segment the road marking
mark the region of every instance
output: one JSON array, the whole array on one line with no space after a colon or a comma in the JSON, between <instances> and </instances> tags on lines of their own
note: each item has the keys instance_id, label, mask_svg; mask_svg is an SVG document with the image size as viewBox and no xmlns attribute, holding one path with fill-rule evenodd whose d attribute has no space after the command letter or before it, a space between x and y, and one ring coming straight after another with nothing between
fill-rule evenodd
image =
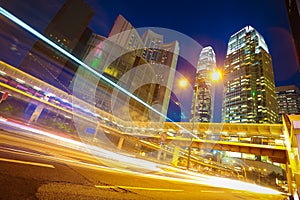
<instances>
[{"instance_id":1,"label":"road marking","mask_svg":"<svg viewBox=\"0 0 300 200\"><path fill-rule=\"evenodd\" d=\"M153 188L148 188L140 187L124 186L105 186L95 185L96 188L102 188L106 189L106 188L110 189L117 188L127 189L142 190L157 191L162 191L177 192L183 192L184 190L173 189Z\"/></svg>"},{"instance_id":2,"label":"road marking","mask_svg":"<svg viewBox=\"0 0 300 200\"><path fill-rule=\"evenodd\" d=\"M224 193L224 191L214 190L200 190L200 192L214 193Z\"/></svg>"},{"instance_id":3,"label":"road marking","mask_svg":"<svg viewBox=\"0 0 300 200\"><path fill-rule=\"evenodd\" d=\"M24 164L38 166L42 167L55 168L53 165L46 164L33 162L23 161L10 159L0 158L0 161L10 162L15 163Z\"/></svg>"},{"instance_id":4,"label":"road marking","mask_svg":"<svg viewBox=\"0 0 300 200\"><path fill-rule=\"evenodd\" d=\"M232 193L237 193L238 194L243 192L240 191L232 191Z\"/></svg>"}]
</instances>

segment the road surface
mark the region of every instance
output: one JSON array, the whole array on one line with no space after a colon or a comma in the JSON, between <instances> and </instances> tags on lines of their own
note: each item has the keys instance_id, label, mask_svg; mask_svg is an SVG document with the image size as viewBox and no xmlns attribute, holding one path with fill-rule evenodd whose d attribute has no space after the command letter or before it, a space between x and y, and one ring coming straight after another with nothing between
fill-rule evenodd
<instances>
[{"instance_id":1,"label":"road surface","mask_svg":"<svg viewBox=\"0 0 300 200\"><path fill-rule=\"evenodd\" d=\"M39 134L34 132L15 127L9 127L12 125L1 121L0 126L4 130L0 130L0 199L54 199L140 199L223 199L232 199L236 200L247 199L285 199L285 196L278 192L250 184L228 179L203 175L147 161L142 161L136 158L125 155L121 155L98 148L85 150L83 146L78 145L78 141L73 143L68 140L61 143L57 137L52 138L44 135L36 137L33 134Z\"/></svg>"}]
</instances>

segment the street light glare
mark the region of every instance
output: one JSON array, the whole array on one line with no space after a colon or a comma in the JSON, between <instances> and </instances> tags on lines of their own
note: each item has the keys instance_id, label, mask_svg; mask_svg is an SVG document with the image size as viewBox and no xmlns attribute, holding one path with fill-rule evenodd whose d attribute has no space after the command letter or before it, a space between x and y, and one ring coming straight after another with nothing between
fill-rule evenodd
<instances>
[{"instance_id":1,"label":"street light glare","mask_svg":"<svg viewBox=\"0 0 300 200\"><path fill-rule=\"evenodd\" d=\"M179 86L183 88L187 86L188 82L187 80L183 78L183 80L182 78L179 82Z\"/></svg>"},{"instance_id":2,"label":"street light glare","mask_svg":"<svg viewBox=\"0 0 300 200\"><path fill-rule=\"evenodd\" d=\"M211 80L213 81L217 81L221 79L221 72L218 70L214 70L211 74Z\"/></svg>"}]
</instances>

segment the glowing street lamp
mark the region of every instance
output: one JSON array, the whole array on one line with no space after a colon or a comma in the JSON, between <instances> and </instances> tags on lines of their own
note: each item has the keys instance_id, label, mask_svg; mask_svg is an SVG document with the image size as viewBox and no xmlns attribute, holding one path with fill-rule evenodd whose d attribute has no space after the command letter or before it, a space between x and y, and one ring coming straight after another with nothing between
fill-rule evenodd
<instances>
[{"instance_id":1,"label":"glowing street lamp","mask_svg":"<svg viewBox=\"0 0 300 200\"><path fill-rule=\"evenodd\" d=\"M205 83L206 79L204 78L196 78L196 80L194 90L194 99L193 112L192 133L194 133L195 120L196 114L195 116L196 110L196 104L198 100L199 87L204 86L202 85L207 83ZM213 70L207 77L207 79L213 82L214 82L218 81L222 79L221 72L218 70ZM178 81L179 88L186 88L189 84L188 80L184 78L183 78ZM191 146L193 141L193 137L191 137L191 141L188 150L188 155L187 168L188 170L190 166L191 150Z\"/></svg>"},{"instance_id":2,"label":"glowing street lamp","mask_svg":"<svg viewBox=\"0 0 300 200\"><path fill-rule=\"evenodd\" d=\"M200 78L196 77L196 79L194 91L195 92L194 96L193 113L192 129L192 133L194 133L195 120L196 114L196 104L198 100L199 86L203 86L203 84L206 84L206 79L202 77L203 78ZM213 70L209 76L207 77L210 81L214 82L218 81L222 79L221 72L218 70ZM188 153L187 169L189 169L190 165L191 149L192 144L193 140L193 137L191 137L191 141L189 146Z\"/></svg>"},{"instance_id":3,"label":"glowing street lamp","mask_svg":"<svg viewBox=\"0 0 300 200\"><path fill-rule=\"evenodd\" d=\"M179 86L182 88L186 88L188 84L188 83L187 79L183 78L179 80Z\"/></svg>"},{"instance_id":4,"label":"glowing street lamp","mask_svg":"<svg viewBox=\"0 0 300 200\"><path fill-rule=\"evenodd\" d=\"M218 81L222 79L222 75L220 71L221 70L213 70L211 74L210 75L210 80L214 82L217 81Z\"/></svg>"}]
</instances>

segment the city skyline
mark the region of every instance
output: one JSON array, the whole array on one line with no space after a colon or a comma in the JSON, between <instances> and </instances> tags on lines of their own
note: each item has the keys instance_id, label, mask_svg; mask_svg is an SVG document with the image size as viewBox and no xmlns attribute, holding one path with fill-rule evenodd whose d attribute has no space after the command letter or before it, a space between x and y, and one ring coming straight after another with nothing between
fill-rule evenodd
<instances>
[{"instance_id":1,"label":"city skyline","mask_svg":"<svg viewBox=\"0 0 300 200\"><path fill-rule=\"evenodd\" d=\"M300 87L300 74L298 70L292 36L289 29L288 18L284 1L253 1L246 5L248 10L252 10L256 12L245 12L245 5L240 1L229 0L231 1L223 1L195 2L189 1L183 4L175 4L167 1L154 3L154 5L161 5L155 12L151 9L138 4L120 4L113 1L98 4L94 1L90 2L104 12L97 14L105 17L107 23L92 20L91 23L94 27L105 32L105 24L110 24L110 16L121 12L135 27L153 26L157 26L174 29L190 36L200 43L203 47L208 45L214 48L216 56L217 67L223 68L225 61L226 49L227 43L231 35L242 28L247 25L251 25L257 29L264 37L269 48L273 60L273 64L276 86L294 84ZM189 81L193 81L195 76L195 70L185 66L186 63L180 62L179 58L179 63L176 70L186 76ZM192 93L184 93L190 95L189 99L181 103L181 109L187 117L185 120L188 121L192 98ZM222 93L218 88L215 93L219 98L215 104L215 112L220 113L222 105L220 98ZM220 116L216 115L214 121L221 122ZM210 8L217 11L212 13ZM173 81L175 87L176 80Z\"/></svg>"},{"instance_id":2,"label":"city skyline","mask_svg":"<svg viewBox=\"0 0 300 200\"><path fill-rule=\"evenodd\" d=\"M264 37L269 47L273 60L276 86L291 84L296 84L299 88L299 72L297 72L296 60L294 54L291 35L289 29L287 16L284 2L263 1L259 1L247 5L247 10L255 10L255 14L249 12L244 12L244 6L238 1L214 1L202 3L188 2L184 4L178 5L166 2L157 4L162 6L157 8L156 12L139 4L127 4L118 1L102 2L101 3L91 0L84 1L95 10L95 14L89 25L96 33L104 35L107 34L116 16L121 13L136 27L154 26L174 29L190 36L199 42L202 46L211 45L215 50L216 54L217 66L222 68L224 65L226 45L231 34L248 24L253 25ZM44 5L37 1L32 0L29 9L28 2L24 3L21 1L4 1L3 6L37 28L43 30L47 20L49 21L54 14L60 7L64 1L62 0L53 1L52 5ZM184 66L180 61L177 70L184 75L190 80L193 80L195 70ZM181 104L184 114L190 113L191 98ZM221 103L216 101L216 111L220 111ZM220 91L217 90L216 96L220 96ZM217 12L209 12L210 8ZM168 5L168 9L162 9ZM180 10L186 14L180 14ZM234 14L231 10L235 10ZM161 17L165 15L169 17ZM205 20L201 18L205 16ZM200 19L195 21L194 19ZM219 121L220 119L214 120Z\"/></svg>"},{"instance_id":3,"label":"city skyline","mask_svg":"<svg viewBox=\"0 0 300 200\"><path fill-rule=\"evenodd\" d=\"M146 7L142 9L136 9L143 6L138 4L127 5L121 4L115 4L114 10L110 10L114 7L110 6L115 3L114 1L106 2L101 4L97 4L91 0L90 3L104 12L100 13L96 12L95 16L91 21L90 25L99 31L105 32L113 20L107 17L115 15L120 13L126 17L136 28L140 27L155 26L159 27L170 28L188 35L198 41L203 47L208 45L212 46L215 50L217 58L217 66L224 65L227 43L231 35L245 26L250 25L256 28L265 38L266 42L270 49L270 53L275 60L274 64L276 69L283 64L282 58L276 56L282 54L284 50L293 51L284 45L290 45L291 34L289 28L287 15L284 1L254 1L246 6L248 10L255 10L255 14L250 12L245 12L245 6L242 2L233 0L227 1L216 1L194 4L188 1L187 3L178 5L169 3L167 0L163 5L169 5L170 10L164 10L165 14L177 18L165 17L160 17L164 14L161 7L157 9L159 10L151 15L154 18L147 17L149 12L154 11ZM103 29L97 22L96 18L100 15L105 15L106 23L102 21L101 24L107 24ZM216 9L217 13L211 12L207 9L200 9L201 12L195 12L198 8L205 7ZM189 7L189 12L182 15L175 11L183 10ZM279 77L279 70L276 77L281 83L284 77ZM133 17L140 15L142 10L145 17ZM288 57L293 63L297 59ZM230 8L235 11L231 15ZM277 41L281 36L281 42ZM281 47L279 50L274 47ZM202 20L201 17L207 17ZM275 62L279 59L280 62ZM136 10L136 12L131 11ZM196 19L200 20L194 21ZM288 44L283 44L285 42Z\"/></svg>"},{"instance_id":4,"label":"city skyline","mask_svg":"<svg viewBox=\"0 0 300 200\"><path fill-rule=\"evenodd\" d=\"M300 191L300 168L298 170L300 142L297 138L300 128L300 90L289 84L299 84L291 77L299 75L298 65L290 64L297 60L291 47L291 35L283 37L286 24L279 26L270 26L265 19L270 17L264 10L268 4L270 9L276 9L269 0L260 1L254 0L243 6L237 1L216 1L195 4L191 1L180 4L154 1L147 5L137 2L131 4L117 1L101 3L97 0L56 0L46 5L37 0L15 1L4 0L0 7L1 16L0 43L4 48L0 49L0 117L3 157L4 178L11 183L8 189L4 187L2 194L15 196L16 188L21 188L19 195L25 193L36 198L44 197L41 188L49 195L59 199L60 195L69 196L74 187L74 197L80 198L79 190L86 198L111 196L107 191L121 193L122 198L128 194L144 198L164 198L165 193L176 191L178 196L171 195L165 199L176 198L180 199L199 197L210 199L226 197L231 199L252 198L264 198L262 192L257 187L265 188L272 194L288 197ZM276 68L282 71L276 79ZM229 186L230 178L237 187ZM132 183L132 177L142 179ZM279 86L274 83L285 82L284 86ZM16 184L29 187L11 187ZM58 184L56 190L49 184ZM282 112L282 122L277 119ZM278 16L270 11L271 17ZM106 13L114 7L113 13ZM158 179L165 183L160 186ZM291 69L296 66L296 73ZM59 80L63 81L61 89ZM251 185L256 187L252 192Z\"/></svg>"}]
</instances>

